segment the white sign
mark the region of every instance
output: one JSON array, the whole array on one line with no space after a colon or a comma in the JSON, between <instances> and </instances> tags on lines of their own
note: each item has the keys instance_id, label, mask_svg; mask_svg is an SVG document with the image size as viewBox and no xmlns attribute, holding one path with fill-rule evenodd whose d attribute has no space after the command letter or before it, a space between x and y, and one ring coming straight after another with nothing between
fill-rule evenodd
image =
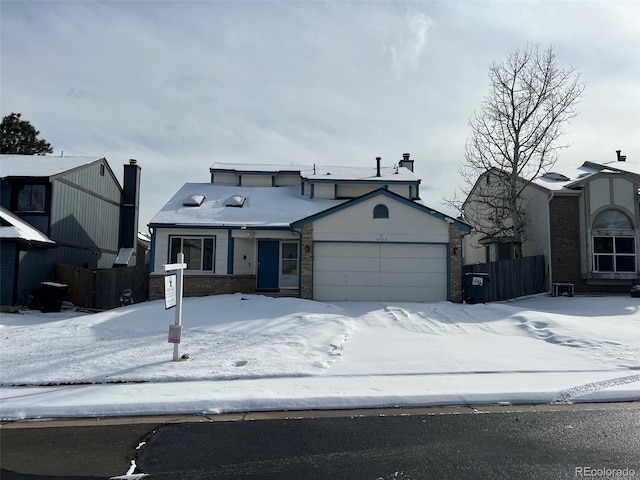
<instances>
[{"instance_id":1,"label":"white sign","mask_svg":"<svg viewBox=\"0 0 640 480\"><path fill-rule=\"evenodd\" d=\"M177 302L177 275L175 274L165 276L164 281L165 305L165 309L169 309L175 307Z\"/></svg>"},{"instance_id":2,"label":"white sign","mask_svg":"<svg viewBox=\"0 0 640 480\"><path fill-rule=\"evenodd\" d=\"M472 282L472 286L483 286L484 282L484 281L483 277L473 277Z\"/></svg>"},{"instance_id":3,"label":"white sign","mask_svg":"<svg viewBox=\"0 0 640 480\"><path fill-rule=\"evenodd\" d=\"M170 325L169 330L168 343L181 344L182 325Z\"/></svg>"}]
</instances>

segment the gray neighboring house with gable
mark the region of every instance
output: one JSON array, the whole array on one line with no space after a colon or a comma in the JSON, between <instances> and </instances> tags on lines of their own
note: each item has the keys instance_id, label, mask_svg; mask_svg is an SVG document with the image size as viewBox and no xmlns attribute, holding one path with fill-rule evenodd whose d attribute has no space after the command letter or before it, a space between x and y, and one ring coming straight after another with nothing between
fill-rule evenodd
<instances>
[{"instance_id":1,"label":"gray neighboring house with gable","mask_svg":"<svg viewBox=\"0 0 640 480\"><path fill-rule=\"evenodd\" d=\"M136 264L136 247L138 236L138 221L140 169L135 159L124 165L124 179L122 187L105 158L91 157L66 157L15 155L0 155L0 213L2 224L0 228L1 254L1 303L3 307L26 304L42 282L54 280L54 264L59 263L90 269L110 268L116 266L131 266Z\"/></svg>"}]
</instances>

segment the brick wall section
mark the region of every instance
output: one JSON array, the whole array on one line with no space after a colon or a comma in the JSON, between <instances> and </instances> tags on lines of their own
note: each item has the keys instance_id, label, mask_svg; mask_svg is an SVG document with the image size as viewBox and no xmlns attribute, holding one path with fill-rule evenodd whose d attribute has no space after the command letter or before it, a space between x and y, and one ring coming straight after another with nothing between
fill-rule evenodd
<instances>
[{"instance_id":1,"label":"brick wall section","mask_svg":"<svg viewBox=\"0 0 640 480\"><path fill-rule=\"evenodd\" d=\"M209 296L207 295L242 293L255 293L256 276L252 275L184 275L184 289L183 296L186 297ZM151 275L150 280L149 294L150 300L160 299L164 297L164 275Z\"/></svg>"},{"instance_id":2,"label":"brick wall section","mask_svg":"<svg viewBox=\"0 0 640 480\"><path fill-rule=\"evenodd\" d=\"M553 283L564 282L573 282L577 291L585 286L581 278L580 251L579 197L555 196L550 203L550 227L551 245L552 279Z\"/></svg>"},{"instance_id":3,"label":"brick wall section","mask_svg":"<svg viewBox=\"0 0 640 480\"><path fill-rule=\"evenodd\" d=\"M450 301L456 303L462 303L462 280L462 237L461 232L455 225L449 225L449 249L450 275L450 283L449 287L450 293Z\"/></svg>"},{"instance_id":4,"label":"brick wall section","mask_svg":"<svg viewBox=\"0 0 640 480\"><path fill-rule=\"evenodd\" d=\"M302 245L301 272L301 286L300 297L304 299L313 299L313 224L310 223L305 225L302 230L302 235L301 239ZM307 245L309 252L306 252Z\"/></svg>"}]
</instances>

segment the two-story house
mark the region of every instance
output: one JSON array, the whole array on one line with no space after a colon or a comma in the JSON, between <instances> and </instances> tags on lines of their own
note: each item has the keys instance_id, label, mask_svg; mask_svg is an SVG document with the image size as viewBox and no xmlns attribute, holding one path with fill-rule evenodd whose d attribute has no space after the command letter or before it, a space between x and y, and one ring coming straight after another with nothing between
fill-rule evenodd
<instances>
[{"instance_id":1,"label":"two-story house","mask_svg":"<svg viewBox=\"0 0 640 480\"><path fill-rule=\"evenodd\" d=\"M184 294L188 296L243 292L275 292L324 301L364 300L419 301L461 300L461 235L471 230L468 225L425 206L420 200L420 180L413 171L413 160L405 153L401 161L390 167L382 167L380 157L372 167L215 164L210 169L210 183L186 183L150 222L152 238L150 298L163 296L164 264L176 262L178 252L184 252L186 264Z\"/></svg>"},{"instance_id":2,"label":"two-story house","mask_svg":"<svg viewBox=\"0 0 640 480\"><path fill-rule=\"evenodd\" d=\"M54 280L54 264L59 263L91 269L108 268L119 265L135 265L138 223L140 168L134 159L125 165L123 187L119 182L105 158L25 155L0 155L0 211L2 222L0 229L2 264L1 305L28 304L29 297L33 295L42 282Z\"/></svg>"},{"instance_id":3,"label":"two-story house","mask_svg":"<svg viewBox=\"0 0 640 480\"><path fill-rule=\"evenodd\" d=\"M520 201L525 220L525 239L522 245L523 256L544 255L549 289L553 283L572 283L578 292L628 292L631 285L640 283L640 258L637 253L640 242L640 164L628 160L616 150L616 159L605 163L586 162L577 169L564 172L550 172L534 180L523 191ZM513 246L508 235L500 237L479 233L488 230L485 225L465 237L465 265L512 258ZM465 203L465 219L478 218L474 211L478 206L479 191L491 188L492 178L500 172L489 171L481 175ZM493 207L495 211L480 218L500 217L501 205L497 201Z\"/></svg>"}]
</instances>

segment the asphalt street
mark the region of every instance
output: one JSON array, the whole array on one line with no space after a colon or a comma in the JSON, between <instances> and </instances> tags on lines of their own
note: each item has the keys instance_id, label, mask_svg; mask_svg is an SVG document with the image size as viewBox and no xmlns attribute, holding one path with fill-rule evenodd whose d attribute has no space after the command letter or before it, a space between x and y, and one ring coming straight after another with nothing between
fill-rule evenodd
<instances>
[{"instance_id":1,"label":"asphalt street","mask_svg":"<svg viewBox=\"0 0 640 480\"><path fill-rule=\"evenodd\" d=\"M102 479L125 474L135 461L135 473L145 473L149 479L372 479L521 479L640 478L640 403L621 404L478 407L354 411L257 413L203 417L185 417L87 420L64 422L20 422L3 425L0 430L1 480L45 478Z\"/></svg>"}]
</instances>

